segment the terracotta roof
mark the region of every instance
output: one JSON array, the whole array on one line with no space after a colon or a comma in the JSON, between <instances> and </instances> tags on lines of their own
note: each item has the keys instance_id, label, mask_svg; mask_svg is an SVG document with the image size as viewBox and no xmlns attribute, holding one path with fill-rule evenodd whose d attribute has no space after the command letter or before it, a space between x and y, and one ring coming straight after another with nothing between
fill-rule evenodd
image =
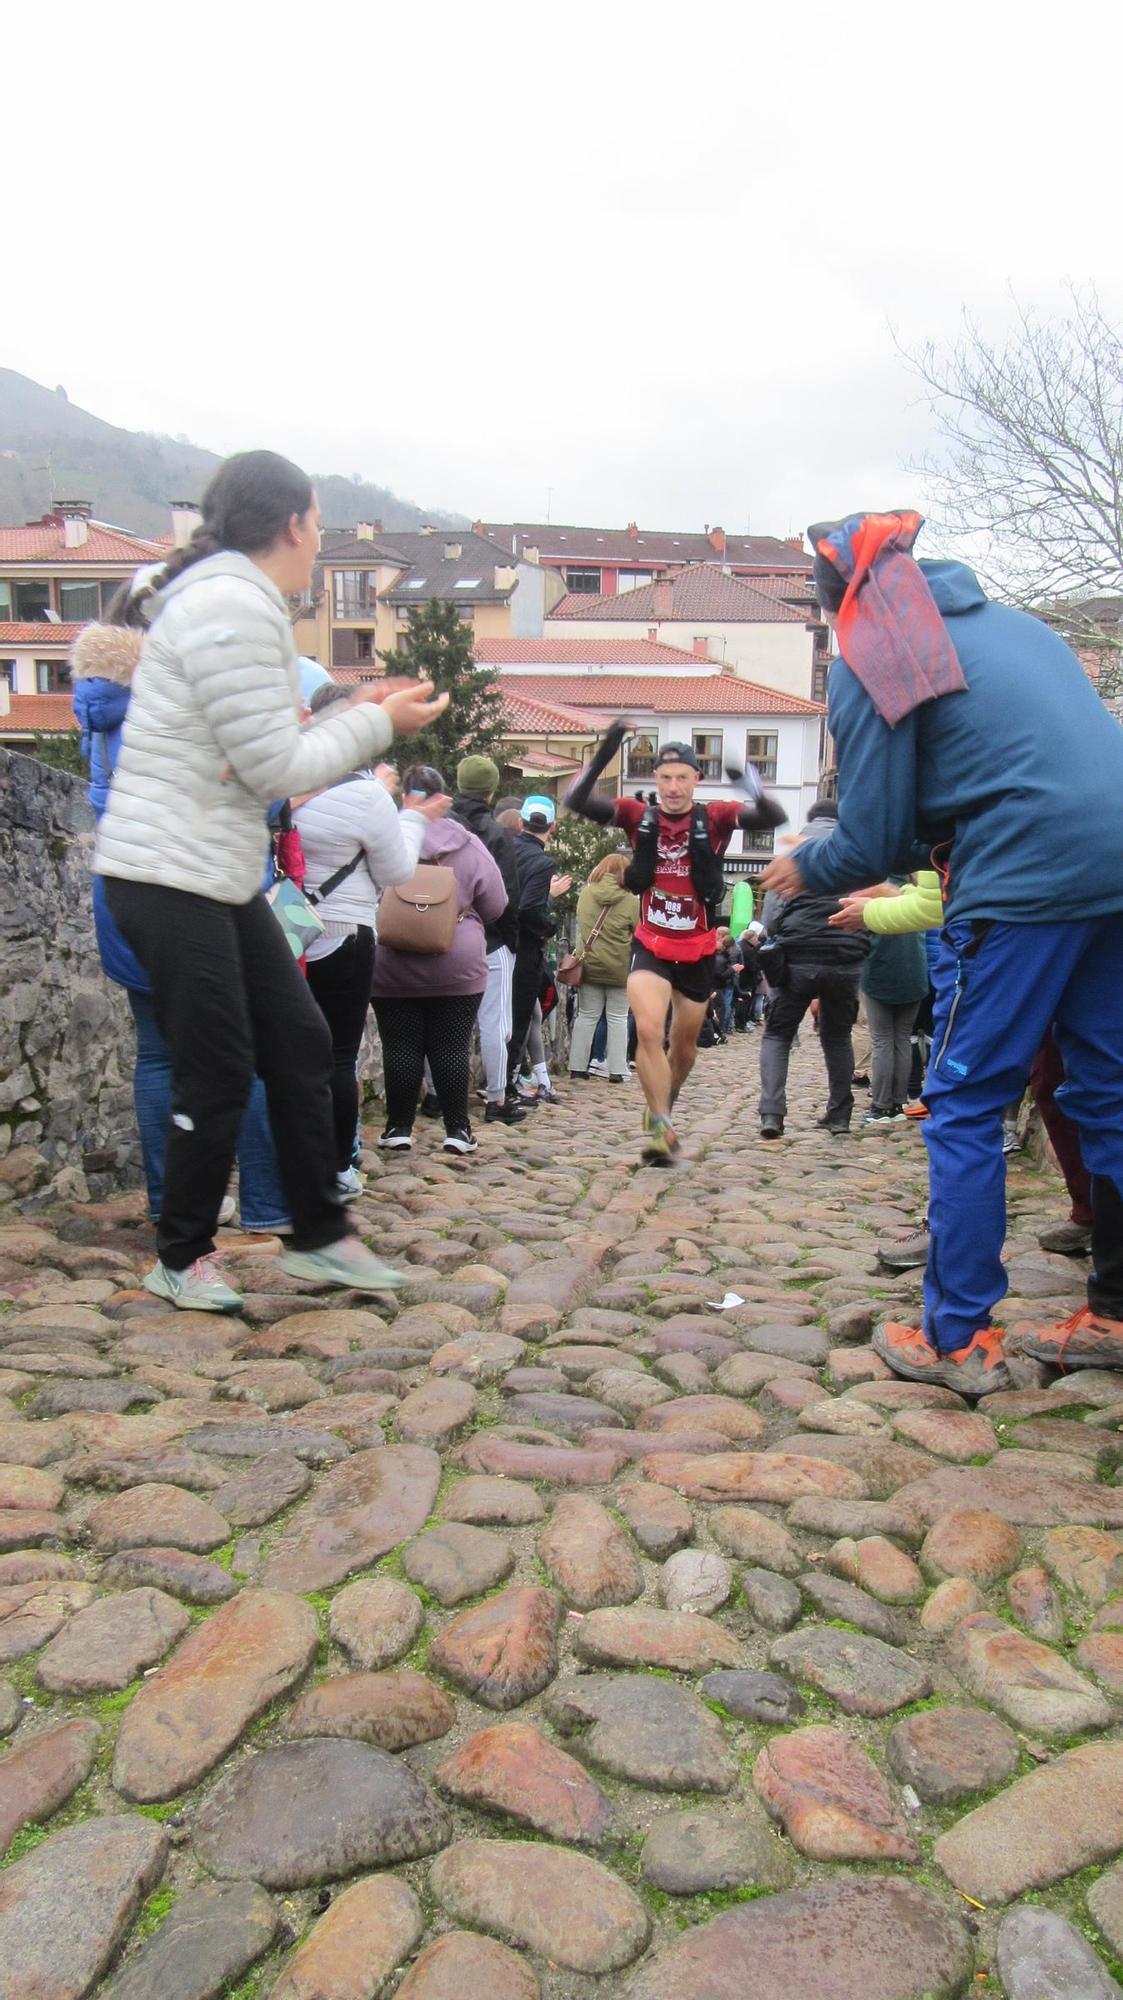
<instances>
[{"instance_id":1,"label":"terracotta roof","mask_svg":"<svg viewBox=\"0 0 1123 2000\"><path fill-rule=\"evenodd\" d=\"M726 534L724 554L707 533L663 531L641 528L609 529L561 524L481 523L482 532L509 552L521 555L525 547L538 548L541 560L554 566L561 564L603 563L613 567L620 561L642 567L652 563L711 562L717 557L732 564L769 570L811 571L812 557L803 547L776 537Z\"/></svg>"},{"instance_id":2,"label":"terracotta roof","mask_svg":"<svg viewBox=\"0 0 1123 2000\"><path fill-rule=\"evenodd\" d=\"M385 677L378 666L372 665L348 668L330 668L331 677L339 686L350 687L365 685L371 682L381 682Z\"/></svg>"},{"instance_id":3,"label":"terracotta roof","mask_svg":"<svg viewBox=\"0 0 1123 2000\"><path fill-rule=\"evenodd\" d=\"M688 663L699 664L699 657L680 647L646 639L591 639L552 637L537 639L497 638L476 640L475 657L482 664L517 667L523 665L649 667L672 671Z\"/></svg>"},{"instance_id":4,"label":"terracotta roof","mask_svg":"<svg viewBox=\"0 0 1123 2000\"><path fill-rule=\"evenodd\" d=\"M579 759L535 748L531 748L523 752L514 752L508 748L504 752L504 762L526 775L540 774L544 776L554 776L575 773L581 769L581 763Z\"/></svg>"},{"instance_id":5,"label":"terracotta roof","mask_svg":"<svg viewBox=\"0 0 1123 2000\"><path fill-rule=\"evenodd\" d=\"M641 710L652 713L758 715L781 714L815 716L825 713L824 706L741 679L731 672L706 675L505 675L500 685L505 704L530 701L559 713L567 708L596 712L598 726L602 726L605 713L629 715Z\"/></svg>"},{"instance_id":6,"label":"terracotta roof","mask_svg":"<svg viewBox=\"0 0 1123 2000\"><path fill-rule=\"evenodd\" d=\"M806 615L755 589L751 583L727 574L715 564L696 564L664 580L621 594L608 596L570 593L550 613L548 622L567 620L616 620L639 624L682 621L727 623L740 622L785 622L807 624ZM656 592L661 598L670 588L671 609L660 617L655 610Z\"/></svg>"},{"instance_id":7,"label":"terracotta roof","mask_svg":"<svg viewBox=\"0 0 1123 2000\"><path fill-rule=\"evenodd\" d=\"M88 526L87 539L82 545L71 548L65 546L64 529L53 523L19 527L0 527L0 564L53 564L57 563L100 564L135 566L167 555L167 542L143 539L118 529L91 522Z\"/></svg>"},{"instance_id":8,"label":"terracotta roof","mask_svg":"<svg viewBox=\"0 0 1123 2000\"><path fill-rule=\"evenodd\" d=\"M65 694L42 695L12 695L10 702L10 713L0 713L0 738L15 733L58 733L77 728L69 696Z\"/></svg>"},{"instance_id":9,"label":"terracotta roof","mask_svg":"<svg viewBox=\"0 0 1123 2000\"><path fill-rule=\"evenodd\" d=\"M0 646L70 646L83 628L80 623L52 623L48 621L22 622L10 622L0 621Z\"/></svg>"},{"instance_id":10,"label":"terracotta roof","mask_svg":"<svg viewBox=\"0 0 1123 2000\"><path fill-rule=\"evenodd\" d=\"M588 710L551 699L551 679L541 676L541 693L537 692L540 677L515 683L508 677L497 685L503 700L507 726L514 734L576 734L595 735L604 724L601 716Z\"/></svg>"}]
</instances>

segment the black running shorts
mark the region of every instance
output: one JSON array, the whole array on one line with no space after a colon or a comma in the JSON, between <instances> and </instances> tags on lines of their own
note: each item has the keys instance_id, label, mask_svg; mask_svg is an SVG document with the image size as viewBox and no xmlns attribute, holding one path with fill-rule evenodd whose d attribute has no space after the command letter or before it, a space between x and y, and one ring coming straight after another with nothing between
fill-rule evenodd
<instances>
[{"instance_id":1,"label":"black running shorts","mask_svg":"<svg viewBox=\"0 0 1123 2000\"><path fill-rule=\"evenodd\" d=\"M683 962L661 959L640 943L633 942L629 968L630 972L651 972L667 981L673 991L692 1001L707 1004L713 991L714 953L692 962Z\"/></svg>"}]
</instances>

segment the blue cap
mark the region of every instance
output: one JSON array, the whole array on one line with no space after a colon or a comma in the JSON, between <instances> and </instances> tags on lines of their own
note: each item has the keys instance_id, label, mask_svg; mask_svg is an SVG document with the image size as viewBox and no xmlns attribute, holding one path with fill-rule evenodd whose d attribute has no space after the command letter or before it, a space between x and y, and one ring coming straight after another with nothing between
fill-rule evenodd
<instances>
[{"instance_id":1,"label":"blue cap","mask_svg":"<svg viewBox=\"0 0 1123 2000\"><path fill-rule=\"evenodd\" d=\"M321 686L332 684L332 676L315 660L301 655L298 659L298 668L302 703L306 708L314 695Z\"/></svg>"},{"instance_id":2,"label":"blue cap","mask_svg":"<svg viewBox=\"0 0 1123 2000\"><path fill-rule=\"evenodd\" d=\"M530 795L522 802L521 817L523 824L537 831L545 830L554 824L556 817L556 810L553 800L545 795Z\"/></svg>"}]
</instances>

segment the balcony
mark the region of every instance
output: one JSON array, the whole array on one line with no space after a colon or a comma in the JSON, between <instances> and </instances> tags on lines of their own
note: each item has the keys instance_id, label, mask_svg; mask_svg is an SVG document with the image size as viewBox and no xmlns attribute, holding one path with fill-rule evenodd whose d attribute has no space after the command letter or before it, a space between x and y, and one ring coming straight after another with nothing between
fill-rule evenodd
<instances>
[{"instance_id":1,"label":"balcony","mask_svg":"<svg viewBox=\"0 0 1123 2000\"><path fill-rule=\"evenodd\" d=\"M335 622L343 623L350 622L374 623L377 612L377 599L373 594L344 592L337 595L334 601L333 616Z\"/></svg>"}]
</instances>

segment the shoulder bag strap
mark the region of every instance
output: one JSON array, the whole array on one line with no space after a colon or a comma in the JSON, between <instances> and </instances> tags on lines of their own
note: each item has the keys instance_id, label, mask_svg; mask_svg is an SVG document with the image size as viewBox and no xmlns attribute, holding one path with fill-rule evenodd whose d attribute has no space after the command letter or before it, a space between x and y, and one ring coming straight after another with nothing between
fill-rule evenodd
<instances>
[{"instance_id":1,"label":"shoulder bag strap","mask_svg":"<svg viewBox=\"0 0 1123 2000\"><path fill-rule=\"evenodd\" d=\"M365 849L360 849L349 862L338 869L316 890L306 891L306 898L314 906L324 902L357 868L364 859Z\"/></svg>"},{"instance_id":2,"label":"shoulder bag strap","mask_svg":"<svg viewBox=\"0 0 1123 2000\"><path fill-rule=\"evenodd\" d=\"M584 942L575 952L576 957L583 960L589 949L594 945L602 930L610 912L609 906L605 904L598 917Z\"/></svg>"}]
</instances>

